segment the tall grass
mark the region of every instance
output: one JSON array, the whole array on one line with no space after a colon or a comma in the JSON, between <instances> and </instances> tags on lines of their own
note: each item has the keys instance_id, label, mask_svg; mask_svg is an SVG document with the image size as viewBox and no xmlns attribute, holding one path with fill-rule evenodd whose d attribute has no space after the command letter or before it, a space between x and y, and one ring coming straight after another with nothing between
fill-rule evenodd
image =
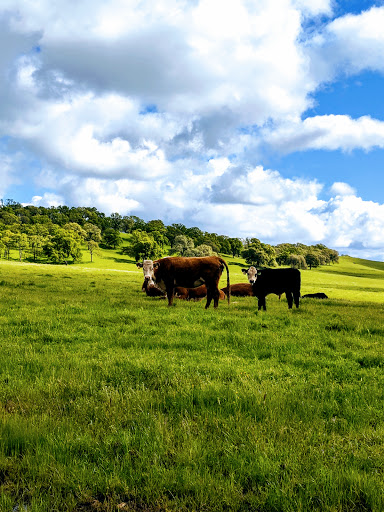
<instances>
[{"instance_id":1,"label":"tall grass","mask_svg":"<svg viewBox=\"0 0 384 512\"><path fill-rule=\"evenodd\" d=\"M300 309L288 310L286 301L269 295L266 312L257 312L256 298L233 298L230 307L221 301L218 310L204 310L204 303L179 301L169 309L164 300L146 297L141 291L142 275L131 262L117 263L109 270L78 266L39 266L0 262L0 510L54 511L129 510L165 511L182 510L339 511L384 510L383 473L384 469L383 352L384 316L382 271L345 258L340 265L302 273L303 293L324 290L331 299L323 301L303 300ZM229 260L232 282L245 281L235 260Z\"/></svg>"}]
</instances>

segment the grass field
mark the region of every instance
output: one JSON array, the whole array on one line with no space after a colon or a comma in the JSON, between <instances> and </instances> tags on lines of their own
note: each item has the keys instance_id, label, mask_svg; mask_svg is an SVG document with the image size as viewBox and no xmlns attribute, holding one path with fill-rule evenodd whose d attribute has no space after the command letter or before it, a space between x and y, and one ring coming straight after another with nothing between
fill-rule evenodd
<instances>
[{"instance_id":1,"label":"grass field","mask_svg":"<svg viewBox=\"0 0 384 512\"><path fill-rule=\"evenodd\" d=\"M324 301L303 299L299 309L288 310L286 300L267 296L267 312L258 312L255 298L232 298L230 306L221 301L217 310L204 310L204 302L178 302L169 309L164 300L146 297L141 291L142 275L131 260L110 251L80 265L56 266L0 261L0 511L56 512L71 511L369 511L384 511L384 306L384 264L344 257L335 265L302 272L302 294L323 291L330 297ZM244 281L239 259L228 258L232 283Z\"/></svg>"}]
</instances>

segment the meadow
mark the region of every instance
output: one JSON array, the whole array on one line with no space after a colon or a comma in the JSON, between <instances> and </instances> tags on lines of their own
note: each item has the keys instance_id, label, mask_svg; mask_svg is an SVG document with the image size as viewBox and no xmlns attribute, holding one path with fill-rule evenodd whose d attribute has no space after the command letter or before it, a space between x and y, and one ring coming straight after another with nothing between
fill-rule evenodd
<instances>
[{"instance_id":1,"label":"meadow","mask_svg":"<svg viewBox=\"0 0 384 512\"><path fill-rule=\"evenodd\" d=\"M384 278L384 263L342 257L339 264L302 271L302 294L323 291L330 297L326 300L303 299L299 309L288 310L285 298L267 297L267 312L258 312L256 298L232 298L230 306L222 300L217 310L204 308L205 302L186 302L178 300L169 308L164 300L146 297L141 290L143 276L130 259L108 251L80 265L38 265L0 260L0 512L126 511L384 511ZM240 259L227 257L232 283L245 281Z\"/></svg>"}]
</instances>

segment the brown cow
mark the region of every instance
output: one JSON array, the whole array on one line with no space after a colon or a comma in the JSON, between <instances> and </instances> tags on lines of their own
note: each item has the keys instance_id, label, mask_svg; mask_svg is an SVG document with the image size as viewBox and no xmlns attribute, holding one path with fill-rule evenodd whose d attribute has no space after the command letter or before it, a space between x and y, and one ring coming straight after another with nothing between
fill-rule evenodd
<instances>
[{"instance_id":1,"label":"brown cow","mask_svg":"<svg viewBox=\"0 0 384 512\"><path fill-rule=\"evenodd\" d=\"M198 301L202 299L207 296L207 289L205 284L195 288L175 287L174 291L174 295L180 299L187 300L191 300ZM219 290L220 295L219 300L225 300L225 295L223 291Z\"/></svg>"},{"instance_id":2,"label":"brown cow","mask_svg":"<svg viewBox=\"0 0 384 512\"><path fill-rule=\"evenodd\" d=\"M226 262L221 258L217 256L210 256L206 257L167 257L154 261L150 260L146 260L141 264L136 264L143 269L145 279L153 281L157 286L166 291L169 306L173 305L174 287L196 288L205 283L207 290L207 302L205 307L207 310L213 298L215 308L217 308L220 294L218 284L224 268L226 268L227 274L227 286L230 287L229 276L229 270ZM228 305L230 301L230 293L228 296Z\"/></svg>"},{"instance_id":3,"label":"brown cow","mask_svg":"<svg viewBox=\"0 0 384 512\"><path fill-rule=\"evenodd\" d=\"M232 284L230 287L230 292L232 296L240 297L249 296L254 296L253 288L251 284L249 283L239 283L237 284ZM222 293L223 291L226 296L228 293L228 287L226 287L221 289Z\"/></svg>"}]
</instances>

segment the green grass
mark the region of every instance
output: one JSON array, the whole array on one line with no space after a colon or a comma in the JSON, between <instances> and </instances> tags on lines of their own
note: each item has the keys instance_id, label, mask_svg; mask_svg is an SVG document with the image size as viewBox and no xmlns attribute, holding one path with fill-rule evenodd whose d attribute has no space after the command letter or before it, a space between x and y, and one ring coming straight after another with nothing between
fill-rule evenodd
<instances>
[{"instance_id":1,"label":"green grass","mask_svg":"<svg viewBox=\"0 0 384 512\"><path fill-rule=\"evenodd\" d=\"M164 300L146 297L141 291L142 274L132 262L109 252L101 262L62 266L37 265L0 261L0 510L55 511L131 510L144 511L380 511L384 509L384 371L384 285L382 264L341 257L341 264L302 272L302 294L322 290L331 298L321 301L303 299L300 309L288 310L286 301L269 295L266 312L258 312L255 298L233 298L230 307L222 300L217 310L204 310L204 302L178 302L169 309ZM228 258L232 282L245 282L238 259Z\"/></svg>"}]
</instances>

